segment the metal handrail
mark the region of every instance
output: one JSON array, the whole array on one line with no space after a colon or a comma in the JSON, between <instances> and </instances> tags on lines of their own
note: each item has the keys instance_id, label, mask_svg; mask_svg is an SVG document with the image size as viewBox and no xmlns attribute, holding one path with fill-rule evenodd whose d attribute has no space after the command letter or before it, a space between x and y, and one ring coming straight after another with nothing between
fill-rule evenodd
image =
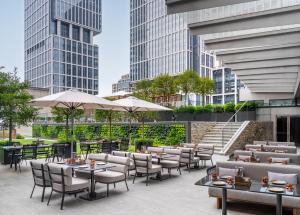
<instances>
[{"instance_id":1,"label":"metal handrail","mask_svg":"<svg viewBox=\"0 0 300 215\"><path fill-rule=\"evenodd\" d=\"M234 115L233 114L221 129L222 135L222 146L224 149L224 130L225 128L231 121L241 110L248 102L248 100L244 102L240 108L236 111ZM235 120L236 122L236 117Z\"/></svg>"}]
</instances>

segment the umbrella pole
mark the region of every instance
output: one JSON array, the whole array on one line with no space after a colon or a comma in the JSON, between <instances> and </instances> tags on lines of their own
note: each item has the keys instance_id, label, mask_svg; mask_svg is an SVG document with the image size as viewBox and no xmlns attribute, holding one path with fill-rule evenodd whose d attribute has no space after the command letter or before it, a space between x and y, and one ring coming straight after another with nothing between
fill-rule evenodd
<instances>
[{"instance_id":1,"label":"umbrella pole","mask_svg":"<svg viewBox=\"0 0 300 215\"><path fill-rule=\"evenodd\" d=\"M74 109L72 106L71 111L71 158L74 158L73 153L74 150L73 145L73 140L74 126Z\"/></svg>"}]
</instances>

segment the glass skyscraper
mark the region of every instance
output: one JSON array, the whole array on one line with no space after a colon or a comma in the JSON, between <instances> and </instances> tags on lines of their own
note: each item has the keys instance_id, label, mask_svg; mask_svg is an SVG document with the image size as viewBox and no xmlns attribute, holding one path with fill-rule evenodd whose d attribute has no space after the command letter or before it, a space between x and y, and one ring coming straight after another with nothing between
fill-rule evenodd
<instances>
[{"instance_id":1,"label":"glass skyscraper","mask_svg":"<svg viewBox=\"0 0 300 215\"><path fill-rule=\"evenodd\" d=\"M98 63L99 50L98 46L93 44L93 37L101 33L102 27L102 15L101 0L25 0L25 39L24 43L25 49L25 81L29 81L32 87L49 88L51 93L55 93L74 88L90 94L98 94L98 78L99 74L98 67Z\"/></svg>"},{"instance_id":2,"label":"glass skyscraper","mask_svg":"<svg viewBox=\"0 0 300 215\"><path fill-rule=\"evenodd\" d=\"M161 74L177 75L182 72L188 69L193 69L199 73L199 75L209 75L214 63L214 56L203 53L203 44L198 36L192 36L187 25L179 15L167 15L165 0L130 0L130 75L131 81L137 81L145 79L152 79Z\"/></svg>"}]
</instances>

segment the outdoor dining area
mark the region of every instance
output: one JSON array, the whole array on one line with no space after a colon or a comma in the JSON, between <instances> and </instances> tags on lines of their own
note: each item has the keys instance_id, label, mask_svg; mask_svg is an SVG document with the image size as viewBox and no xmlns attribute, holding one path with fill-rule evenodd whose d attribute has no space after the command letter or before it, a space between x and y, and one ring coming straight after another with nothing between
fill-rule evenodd
<instances>
[{"instance_id":1,"label":"outdoor dining area","mask_svg":"<svg viewBox=\"0 0 300 215\"><path fill-rule=\"evenodd\" d=\"M50 204L53 192L61 193L61 204L60 209L63 209L65 195L76 195L82 193L79 198L90 201L97 200L109 196L110 185L114 184L114 189L117 183L124 182L128 192L129 190L127 179L132 178L133 185L138 180L144 180L146 177L146 186L148 186L151 180L156 180L160 181L168 179L172 177L172 170L176 171L178 175L182 174L181 169L186 167L190 173L191 168L195 169L204 168L204 162L209 160L213 163L212 157L214 153L214 147L209 145L184 144L180 147L148 147L137 153L132 153L124 151L113 151L110 153L89 153L87 155L75 155L71 158L66 159L62 157L58 160L48 158L35 160L33 157L30 163L32 171L34 185L30 197L31 199L33 194L38 195L35 187L41 187L42 191L40 194L42 203L44 199L46 187L51 189L47 204ZM97 183L105 184L108 187L106 193L98 193L94 191Z\"/></svg>"}]
</instances>

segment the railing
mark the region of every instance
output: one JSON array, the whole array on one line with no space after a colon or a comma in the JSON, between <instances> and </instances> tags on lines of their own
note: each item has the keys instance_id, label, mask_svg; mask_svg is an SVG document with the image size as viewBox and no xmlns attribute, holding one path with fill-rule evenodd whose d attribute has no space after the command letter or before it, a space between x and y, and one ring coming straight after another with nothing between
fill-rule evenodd
<instances>
[{"instance_id":1,"label":"railing","mask_svg":"<svg viewBox=\"0 0 300 215\"><path fill-rule=\"evenodd\" d=\"M222 134L222 147L223 149L227 142L227 140L226 142L227 138L225 138L224 133L226 131L232 131L233 129L230 124L230 122L232 122L233 118L235 122L237 122L237 116L238 114L243 108L247 103L249 101L245 101L241 106L235 113L233 116L229 118L229 119L224 125L221 130ZM229 137L228 142L230 139Z\"/></svg>"}]
</instances>

